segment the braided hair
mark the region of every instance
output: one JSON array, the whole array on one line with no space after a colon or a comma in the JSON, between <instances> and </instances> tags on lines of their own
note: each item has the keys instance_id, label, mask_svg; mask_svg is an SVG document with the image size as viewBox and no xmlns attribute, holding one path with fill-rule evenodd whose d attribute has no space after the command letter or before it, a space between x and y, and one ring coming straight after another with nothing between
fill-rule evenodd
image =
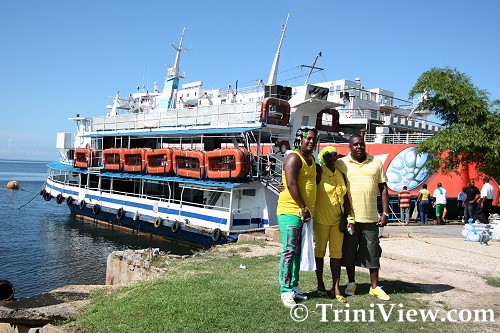
<instances>
[{"instance_id":1,"label":"braided hair","mask_svg":"<svg viewBox=\"0 0 500 333\"><path fill-rule=\"evenodd\" d=\"M293 146L294 150L300 147L301 143L303 137L307 136L309 131L313 131L316 137L316 144L320 143L319 142L318 131L315 127L311 126L301 126L296 132L294 141Z\"/></svg>"}]
</instances>

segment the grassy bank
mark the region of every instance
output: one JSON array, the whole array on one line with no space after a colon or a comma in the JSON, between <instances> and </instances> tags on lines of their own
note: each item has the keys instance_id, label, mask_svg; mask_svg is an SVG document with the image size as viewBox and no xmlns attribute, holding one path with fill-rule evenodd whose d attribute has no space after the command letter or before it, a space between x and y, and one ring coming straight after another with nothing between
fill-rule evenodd
<instances>
[{"instance_id":1,"label":"grassy bank","mask_svg":"<svg viewBox=\"0 0 500 333\"><path fill-rule=\"evenodd\" d=\"M290 310L283 307L280 301L277 281L278 257L274 255L247 258L241 255L249 248L239 247L232 253L213 253L185 260L177 260L170 263L168 277L114 290L100 290L93 298L86 312L68 326L73 332L333 332L396 332L409 331L430 332L440 331L470 332L471 325L444 323L440 321L445 310L441 310L436 322L426 322L419 316L409 316L416 321L412 323L405 315L412 309L437 312L438 308L424 301L414 285L401 281L382 280L381 284L393 299L388 302L379 301L368 293L368 274L358 273L358 295L349 298L348 306L331 299L317 297L314 291L316 287L314 272L301 272L301 287L311 297L302 303L307 309L308 317L300 323L292 320ZM306 313L303 308L293 313L302 319ZM325 312L316 307L324 303ZM363 311L366 315L364 323L361 315ZM383 311L390 317L385 321ZM342 284L346 284L344 271ZM335 318L335 311L340 315Z\"/></svg>"}]
</instances>

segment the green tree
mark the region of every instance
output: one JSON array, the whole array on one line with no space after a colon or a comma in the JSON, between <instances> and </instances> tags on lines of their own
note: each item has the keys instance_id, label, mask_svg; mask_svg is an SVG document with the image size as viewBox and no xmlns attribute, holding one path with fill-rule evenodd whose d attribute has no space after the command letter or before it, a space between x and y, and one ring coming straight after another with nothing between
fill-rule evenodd
<instances>
[{"instance_id":1,"label":"green tree","mask_svg":"<svg viewBox=\"0 0 500 333\"><path fill-rule=\"evenodd\" d=\"M449 68L432 68L421 75L409 94L411 99L420 93L425 95L420 108L434 111L435 116L443 122L443 129L423 142L418 148L418 152L425 152L433 154L436 158L425 165L432 173L440 170L445 173L456 172L461 164L466 165L473 164L482 172L494 176L500 176L500 99L490 102L487 91L474 86L469 76Z\"/></svg>"}]
</instances>

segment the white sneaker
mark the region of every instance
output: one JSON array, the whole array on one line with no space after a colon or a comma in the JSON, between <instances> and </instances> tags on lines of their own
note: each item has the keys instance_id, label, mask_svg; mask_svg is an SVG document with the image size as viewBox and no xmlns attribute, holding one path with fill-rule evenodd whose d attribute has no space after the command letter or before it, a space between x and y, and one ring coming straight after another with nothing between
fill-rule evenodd
<instances>
[{"instance_id":1,"label":"white sneaker","mask_svg":"<svg viewBox=\"0 0 500 333\"><path fill-rule=\"evenodd\" d=\"M288 308L293 308L296 304L295 300L294 299L294 292L283 292L285 293L281 293L281 299L284 306Z\"/></svg>"},{"instance_id":2,"label":"white sneaker","mask_svg":"<svg viewBox=\"0 0 500 333\"><path fill-rule=\"evenodd\" d=\"M293 288L294 296L295 299L302 300L306 300L308 299L307 295L304 294L298 286Z\"/></svg>"},{"instance_id":3,"label":"white sneaker","mask_svg":"<svg viewBox=\"0 0 500 333\"><path fill-rule=\"evenodd\" d=\"M355 282L350 282L346 287L346 288L344 292L345 295L352 296L354 295L357 287Z\"/></svg>"}]
</instances>

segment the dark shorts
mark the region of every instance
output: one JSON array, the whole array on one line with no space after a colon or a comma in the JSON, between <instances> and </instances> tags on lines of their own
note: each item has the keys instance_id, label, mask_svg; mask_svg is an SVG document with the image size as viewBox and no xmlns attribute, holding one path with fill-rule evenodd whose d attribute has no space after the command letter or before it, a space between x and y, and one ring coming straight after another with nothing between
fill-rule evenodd
<instances>
[{"instance_id":1,"label":"dark shorts","mask_svg":"<svg viewBox=\"0 0 500 333\"><path fill-rule=\"evenodd\" d=\"M342 253L342 265L347 267L358 266L373 269L380 268L380 259L382 251L379 240L379 227L377 226L377 222L369 223L358 223L355 224L355 231L353 236L346 232L344 238Z\"/></svg>"}]
</instances>

